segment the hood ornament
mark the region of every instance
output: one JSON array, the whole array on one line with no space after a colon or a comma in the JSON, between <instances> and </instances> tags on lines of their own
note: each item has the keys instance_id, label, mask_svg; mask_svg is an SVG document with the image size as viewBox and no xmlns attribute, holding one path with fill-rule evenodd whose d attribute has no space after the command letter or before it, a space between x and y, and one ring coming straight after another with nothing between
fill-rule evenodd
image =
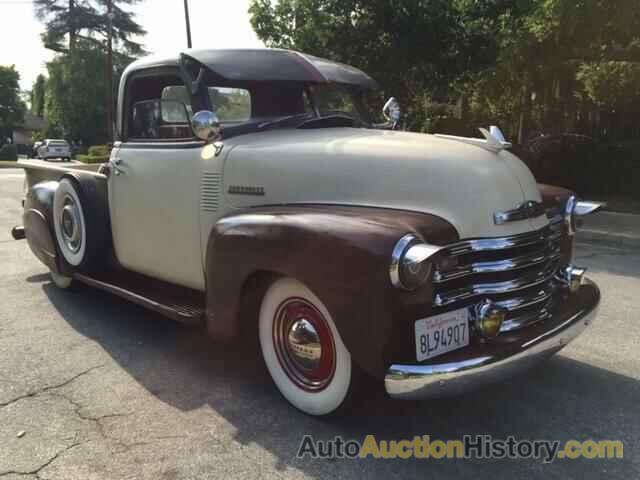
<instances>
[{"instance_id":1,"label":"hood ornament","mask_svg":"<svg viewBox=\"0 0 640 480\"><path fill-rule=\"evenodd\" d=\"M541 202L533 201L527 201L518 205L515 209L494 213L494 224L499 225L509 222L534 218L545 214L545 210L544 206Z\"/></svg>"},{"instance_id":2,"label":"hood ornament","mask_svg":"<svg viewBox=\"0 0 640 480\"><path fill-rule=\"evenodd\" d=\"M436 137L446 139L477 146L493 153L499 153L503 150L511 148L512 144L506 140L501 130L496 126L491 126L489 131L483 128L479 129L485 139L463 137L450 135L439 134L435 134Z\"/></svg>"}]
</instances>

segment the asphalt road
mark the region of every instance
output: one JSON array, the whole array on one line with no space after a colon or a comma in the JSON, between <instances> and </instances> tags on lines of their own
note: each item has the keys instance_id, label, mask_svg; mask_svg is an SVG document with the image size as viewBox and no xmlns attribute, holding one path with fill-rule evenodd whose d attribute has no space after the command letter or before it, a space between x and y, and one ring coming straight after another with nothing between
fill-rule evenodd
<instances>
[{"instance_id":1,"label":"asphalt road","mask_svg":"<svg viewBox=\"0 0 640 480\"><path fill-rule=\"evenodd\" d=\"M20 171L0 170L0 478L86 479L328 478L548 478L639 478L638 441L640 437L640 323L640 252L579 244L576 256L602 288L603 302L599 318L581 337L544 365L517 380L454 399L431 402L401 402L388 400L380 390L372 393L366 405L346 420L320 421L297 412L280 398L255 350L238 345L213 344L198 330L186 328L110 295L86 288L81 294L58 291L50 282L45 268L34 258L25 241L12 241L9 229L20 222L23 177ZM468 433L523 439L620 439L625 443L624 460L560 460L548 465L539 460L326 460L296 459L296 452L305 433L324 440L338 435L359 440L372 433L380 439L401 439L429 433L433 439L454 439Z\"/></svg>"}]
</instances>

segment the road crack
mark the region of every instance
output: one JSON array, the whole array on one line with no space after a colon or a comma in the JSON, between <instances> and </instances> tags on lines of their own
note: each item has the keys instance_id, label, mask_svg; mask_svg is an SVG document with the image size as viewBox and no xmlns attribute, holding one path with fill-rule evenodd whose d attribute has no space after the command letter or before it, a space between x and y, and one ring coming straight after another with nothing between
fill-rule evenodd
<instances>
[{"instance_id":1,"label":"road crack","mask_svg":"<svg viewBox=\"0 0 640 480\"><path fill-rule=\"evenodd\" d=\"M134 447L148 444L148 442L141 442L127 443L118 438L108 434L105 429L104 420L115 418L120 418L129 416L133 414L133 412L123 413L113 413L96 416L88 415L82 412L85 406L64 394L59 392L49 392L48 394L53 396L60 397L72 405L74 413L82 420L94 423L100 436L104 439L114 443L124 451L127 451Z\"/></svg>"},{"instance_id":2,"label":"road crack","mask_svg":"<svg viewBox=\"0 0 640 480\"><path fill-rule=\"evenodd\" d=\"M6 407L26 398L32 398L37 396L63 387L68 385L79 378L97 369L104 367L104 364L89 368L58 384L43 387L43 388L21 395L1 404L0 402L0 408Z\"/></svg>"},{"instance_id":3,"label":"road crack","mask_svg":"<svg viewBox=\"0 0 640 480\"><path fill-rule=\"evenodd\" d=\"M0 474L0 478L4 476L12 475L34 475L38 478L40 478L40 472L45 468L49 466L64 454L74 448L82 444L84 442L74 442L74 443L60 450L45 462L36 468L32 470L28 471L14 471L16 470L1 472Z\"/></svg>"}]
</instances>

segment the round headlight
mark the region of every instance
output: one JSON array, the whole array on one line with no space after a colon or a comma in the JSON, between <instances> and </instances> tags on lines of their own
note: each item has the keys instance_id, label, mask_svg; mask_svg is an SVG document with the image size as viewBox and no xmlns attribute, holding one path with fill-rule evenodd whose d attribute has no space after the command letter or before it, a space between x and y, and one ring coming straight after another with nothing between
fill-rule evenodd
<instances>
[{"instance_id":1,"label":"round headlight","mask_svg":"<svg viewBox=\"0 0 640 480\"><path fill-rule=\"evenodd\" d=\"M421 286L431 277L432 271L432 257L442 248L423 243L419 238L411 234L407 234L398 241L393 250L390 267L390 277L392 285L396 287L411 291Z\"/></svg>"}]
</instances>

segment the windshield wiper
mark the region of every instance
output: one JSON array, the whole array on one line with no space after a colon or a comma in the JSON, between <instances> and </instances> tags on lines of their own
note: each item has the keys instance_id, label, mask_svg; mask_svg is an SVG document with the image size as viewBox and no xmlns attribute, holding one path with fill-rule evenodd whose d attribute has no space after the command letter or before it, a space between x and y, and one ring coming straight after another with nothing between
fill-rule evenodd
<instances>
[{"instance_id":1,"label":"windshield wiper","mask_svg":"<svg viewBox=\"0 0 640 480\"><path fill-rule=\"evenodd\" d=\"M285 116L278 118L274 120L263 122L257 125L257 129L262 129L283 123L294 119L307 117L314 114L306 111L306 113L302 113Z\"/></svg>"}]
</instances>

